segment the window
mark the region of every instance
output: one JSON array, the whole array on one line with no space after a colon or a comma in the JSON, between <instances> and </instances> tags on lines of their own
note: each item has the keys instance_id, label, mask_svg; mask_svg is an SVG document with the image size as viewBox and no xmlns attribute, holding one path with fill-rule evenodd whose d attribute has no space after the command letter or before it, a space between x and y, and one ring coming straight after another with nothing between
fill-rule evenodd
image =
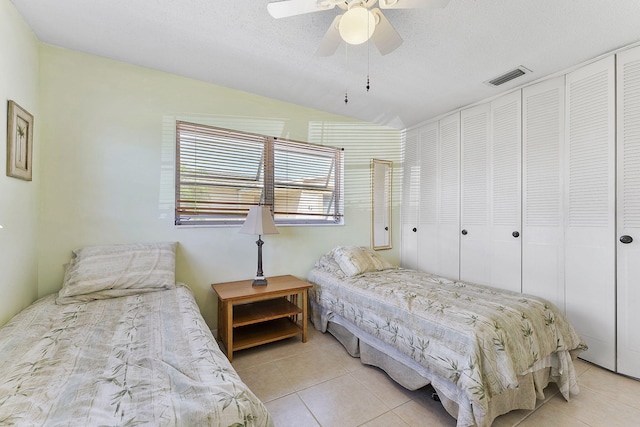
<instances>
[{"instance_id":1,"label":"window","mask_svg":"<svg viewBox=\"0 0 640 427\"><path fill-rule=\"evenodd\" d=\"M175 225L238 225L242 224L251 206L262 204L273 207L275 224L343 224L343 151L338 148L281 139L179 121L176 124L176 200Z\"/></svg>"}]
</instances>

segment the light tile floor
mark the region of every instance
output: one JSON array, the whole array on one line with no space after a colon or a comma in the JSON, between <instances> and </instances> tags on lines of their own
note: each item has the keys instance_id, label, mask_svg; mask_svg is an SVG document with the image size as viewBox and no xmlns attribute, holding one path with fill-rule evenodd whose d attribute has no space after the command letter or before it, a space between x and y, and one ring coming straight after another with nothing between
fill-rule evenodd
<instances>
[{"instance_id":1,"label":"light tile floor","mask_svg":"<svg viewBox=\"0 0 640 427\"><path fill-rule=\"evenodd\" d=\"M243 380L266 405L274 420L276 427L304 427L308 426L337 427L362 426L370 427L443 426L455 426L456 422L439 403L431 399L431 391L426 388L415 391L409 391L398 385L379 369L361 364L359 358L352 358L332 335L319 333L309 324L308 342L303 344L298 337L234 353L233 365ZM584 426L640 426L640 382L616 374L579 360L575 363L582 392L570 402L566 402L552 383L546 391L547 396L533 411L517 410L495 419L494 426L557 426L561 427Z\"/></svg>"}]
</instances>

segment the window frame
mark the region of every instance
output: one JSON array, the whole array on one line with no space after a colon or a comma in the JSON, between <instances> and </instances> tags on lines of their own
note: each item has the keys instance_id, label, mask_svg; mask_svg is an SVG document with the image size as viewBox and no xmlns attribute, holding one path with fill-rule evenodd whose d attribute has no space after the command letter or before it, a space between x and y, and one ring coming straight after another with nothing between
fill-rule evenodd
<instances>
[{"instance_id":1,"label":"window frame","mask_svg":"<svg viewBox=\"0 0 640 427\"><path fill-rule=\"evenodd\" d=\"M341 148L262 135L179 120L176 120L175 197L174 222L176 226L227 226L242 225L250 207L260 204L270 206L277 225L344 225L344 150ZM254 179L248 178L249 167L243 171L244 159L251 158L251 166L255 166L256 146L262 144L260 161ZM303 200L300 194L306 194L315 201L317 212L302 212L299 206ZM298 206L291 210L292 201L283 195L298 192ZM298 179L296 184L276 177L289 176L289 172ZM293 159L294 163L289 170L289 162ZM322 176L323 167L329 172ZM309 178L310 183L304 183L304 178ZM243 192L246 200L241 200ZM243 146L246 150L238 151Z\"/></svg>"}]
</instances>

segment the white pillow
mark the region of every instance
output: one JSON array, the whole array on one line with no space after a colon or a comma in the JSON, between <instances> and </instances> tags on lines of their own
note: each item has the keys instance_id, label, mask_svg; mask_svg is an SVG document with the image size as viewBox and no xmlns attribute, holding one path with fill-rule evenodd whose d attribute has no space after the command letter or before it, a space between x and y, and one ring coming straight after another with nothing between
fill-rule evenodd
<instances>
[{"instance_id":1,"label":"white pillow","mask_svg":"<svg viewBox=\"0 0 640 427\"><path fill-rule=\"evenodd\" d=\"M329 253L322 255L318 261L316 262L315 267L319 268L338 276L344 277L344 273L336 261L334 260L332 250Z\"/></svg>"},{"instance_id":2,"label":"white pillow","mask_svg":"<svg viewBox=\"0 0 640 427\"><path fill-rule=\"evenodd\" d=\"M374 267L378 271L395 268L391 263L386 260L386 259L379 255L379 253L370 248L366 247L360 248L369 256Z\"/></svg>"},{"instance_id":3,"label":"white pillow","mask_svg":"<svg viewBox=\"0 0 640 427\"><path fill-rule=\"evenodd\" d=\"M355 246L339 246L332 250L334 259L346 276L353 276L373 271L378 271L394 267L374 251L368 248Z\"/></svg>"},{"instance_id":4,"label":"white pillow","mask_svg":"<svg viewBox=\"0 0 640 427\"><path fill-rule=\"evenodd\" d=\"M157 243L140 243L116 245L91 246L73 250L72 259L66 270L62 289L59 292L56 302L60 304L65 304L117 297L166 289L175 288L175 255L177 242L159 242Z\"/></svg>"}]
</instances>

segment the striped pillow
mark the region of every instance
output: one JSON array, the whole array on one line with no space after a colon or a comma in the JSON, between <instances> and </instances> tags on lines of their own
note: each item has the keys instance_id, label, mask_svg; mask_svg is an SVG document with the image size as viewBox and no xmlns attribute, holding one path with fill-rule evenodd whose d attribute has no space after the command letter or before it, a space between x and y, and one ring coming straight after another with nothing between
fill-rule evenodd
<instances>
[{"instance_id":1,"label":"striped pillow","mask_svg":"<svg viewBox=\"0 0 640 427\"><path fill-rule=\"evenodd\" d=\"M56 302L60 304L65 304L117 297L166 289L175 288L175 255L177 242L161 242L157 243L141 243L84 247L73 251L72 259L66 270L62 289L59 292Z\"/></svg>"},{"instance_id":2,"label":"striped pillow","mask_svg":"<svg viewBox=\"0 0 640 427\"><path fill-rule=\"evenodd\" d=\"M334 259L346 276L354 276L368 272L377 271L393 268L394 267L374 251L366 247L350 246L340 246L335 248L331 251Z\"/></svg>"}]
</instances>

